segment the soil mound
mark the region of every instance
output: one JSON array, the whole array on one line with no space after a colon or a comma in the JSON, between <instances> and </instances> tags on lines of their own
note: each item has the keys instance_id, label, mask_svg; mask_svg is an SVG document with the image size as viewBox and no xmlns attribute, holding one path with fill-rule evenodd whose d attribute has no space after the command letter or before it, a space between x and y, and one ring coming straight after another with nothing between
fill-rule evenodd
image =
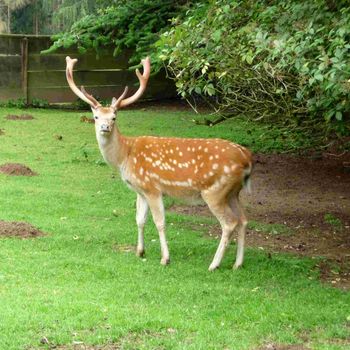
<instances>
[{"instance_id":1,"label":"soil mound","mask_svg":"<svg viewBox=\"0 0 350 350\"><path fill-rule=\"evenodd\" d=\"M28 114L23 114L21 115L7 115L6 119L9 120L31 120L35 118L32 115Z\"/></svg>"},{"instance_id":2,"label":"soil mound","mask_svg":"<svg viewBox=\"0 0 350 350\"><path fill-rule=\"evenodd\" d=\"M7 163L0 166L0 172L11 176L35 176L38 174L34 172L30 169L30 168L24 165L17 163Z\"/></svg>"},{"instance_id":3,"label":"soil mound","mask_svg":"<svg viewBox=\"0 0 350 350\"><path fill-rule=\"evenodd\" d=\"M0 237L8 237L29 238L33 238L45 235L42 231L39 230L35 227L30 224L23 222L8 222L0 220Z\"/></svg>"}]
</instances>

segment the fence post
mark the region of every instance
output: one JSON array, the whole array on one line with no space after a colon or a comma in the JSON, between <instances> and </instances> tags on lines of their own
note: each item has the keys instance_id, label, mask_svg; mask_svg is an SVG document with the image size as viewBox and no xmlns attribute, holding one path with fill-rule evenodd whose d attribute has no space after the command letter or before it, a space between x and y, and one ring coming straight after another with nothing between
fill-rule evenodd
<instances>
[{"instance_id":1,"label":"fence post","mask_svg":"<svg viewBox=\"0 0 350 350\"><path fill-rule=\"evenodd\" d=\"M21 44L21 57L22 63L21 61L22 73L22 87L24 99L26 104L28 104L28 40L26 37L22 39Z\"/></svg>"}]
</instances>

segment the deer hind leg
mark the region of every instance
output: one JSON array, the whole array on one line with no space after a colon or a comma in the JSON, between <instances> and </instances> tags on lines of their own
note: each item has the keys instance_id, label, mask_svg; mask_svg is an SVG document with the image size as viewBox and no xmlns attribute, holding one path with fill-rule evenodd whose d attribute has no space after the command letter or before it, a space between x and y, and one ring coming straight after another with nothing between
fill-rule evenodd
<instances>
[{"instance_id":1,"label":"deer hind leg","mask_svg":"<svg viewBox=\"0 0 350 350\"><path fill-rule=\"evenodd\" d=\"M170 262L170 258L165 233L165 218L164 207L162 197L159 193L159 195L146 195L146 199L150 208L152 214L153 220L155 224L159 234L161 249L161 264L166 265Z\"/></svg>"},{"instance_id":2,"label":"deer hind leg","mask_svg":"<svg viewBox=\"0 0 350 350\"><path fill-rule=\"evenodd\" d=\"M232 267L236 269L238 268L242 265L244 257L244 248L245 238L247 223L248 223L243 209L242 208L239 201L238 194L234 194L236 195L233 195L230 201L230 205L234 213L239 219L239 227L238 232L237 247L236 260L234 266Z\"/></svg>"},{"instance_id":3,"label":"deer hind leg","mask_svg":"<svg viewBox=\"0 0 350 350\"><path fill-rule=\"evenodd\" d=\"M147 202L144 196L137 194L136 209L136 220L138 228L138 242L137 244L136 255L143 258L145 250L144 243L144 226L146 222L149 207Z\"/></svg>"},{"instance_id":4,"label":"deer hind leg","mask_svg":"<svg viewBox=\"0 0 350 350\"><path fill-rule=\"evenodd\" d=\"M226 248L229 244L232 233L237 225L238 221L234 215L226 197L216 197L214 193L212 196L206 195L202 195L203 198L211 211L220 223L222 230L222 234L220 242L212 262L209 267L209 271L212 271L219 267L225 252Z\"/></svg>"}]
</instances>

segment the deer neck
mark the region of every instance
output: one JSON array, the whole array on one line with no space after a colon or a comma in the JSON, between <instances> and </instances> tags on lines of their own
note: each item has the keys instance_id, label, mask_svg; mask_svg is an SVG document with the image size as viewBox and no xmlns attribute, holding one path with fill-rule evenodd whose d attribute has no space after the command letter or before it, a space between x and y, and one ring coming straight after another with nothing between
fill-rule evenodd
<instances>
[{"instance_id":1,"label":"deer neck","mask_svg":"<svg viewBox=\"0 0 350 350\"><path fill-rule=\"evenodd\" d=\"M119 169L127 155L127 146L125 142L125 137L121 134L116 126L114 126L110 134L106 135L101 135L100 131L96 131L96 136L99 146L100 151L105 161L111 166Z\"/></svg>"}]
</instances>

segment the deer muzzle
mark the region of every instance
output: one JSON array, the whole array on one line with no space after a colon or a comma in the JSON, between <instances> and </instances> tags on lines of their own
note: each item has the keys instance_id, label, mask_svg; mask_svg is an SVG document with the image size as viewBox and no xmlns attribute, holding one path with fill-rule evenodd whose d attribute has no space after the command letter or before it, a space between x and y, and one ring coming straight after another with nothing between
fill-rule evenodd
<instances>
[{"instance_id":1,"label":"deer muzzle","mask_svg":"<svg viewBox=\"0 0 350 350\"><path fill-rule=\"evenodd\" d=\"M100 132L103 133L107 133L111 132L111 126L107 124L101 124L100 128Z\"/></svg>"}]
</instances>

